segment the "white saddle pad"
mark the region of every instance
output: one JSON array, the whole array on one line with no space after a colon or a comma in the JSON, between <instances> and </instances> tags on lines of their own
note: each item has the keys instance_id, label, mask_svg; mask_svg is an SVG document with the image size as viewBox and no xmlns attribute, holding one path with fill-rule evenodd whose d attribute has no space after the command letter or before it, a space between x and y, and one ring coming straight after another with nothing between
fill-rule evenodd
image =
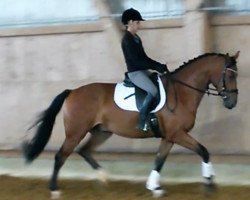
<instances>
[{"instance_id":1,"label":"white saddle pad","mask_svg":"<svg viewBox=\"0 0 250 200\"><path fill-rule=\"evenodd\" d=\"M136 104L135 95L132 96L126 99L124 99L130 95L135 93L135 91L134 87L125 87L123 84L123 82L116 84L114 95L114 100L117 106L124 110L133 111L139 111L137 108ZM160 101L159 103L154 110L150 111L153 113L159 111L164 105L166 101L166 96L165 91L161 80L158 76L158 80L160 92Z\"/></svg>"}]
</instances>

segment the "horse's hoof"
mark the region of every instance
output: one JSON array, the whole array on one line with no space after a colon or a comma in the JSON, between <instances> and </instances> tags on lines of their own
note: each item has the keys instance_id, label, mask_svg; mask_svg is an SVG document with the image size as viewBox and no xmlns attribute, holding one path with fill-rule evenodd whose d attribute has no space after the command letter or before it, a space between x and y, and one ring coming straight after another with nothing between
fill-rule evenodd
<instances>
[{"instance_id":1,"label":"horse's hoof","mask_svg":"<svg viewBox=\"0 0 250 200\"><path fill-rule=\"evenodd\" d=\"M214 176L212 176L206 179L205 187L207 194L216 192L217 188L217 186L214 181Z\"/></svg>"},{"instance_id":2,"label":"horse's hoof","mask_svg":"<svg viewBox=\"0 0 250 200\"><path fill-rule=\"evenodd\" d=\"M56 199L60 198L61 194L62 193L58 190L54 191L51 191L51 199Z\"/></svg>"},{"instance_id":3,"label":"horse's hoof","mask_svg":"<svg viewBox=\"0 0 250 200\"><path fill-rule=\"evenodd\" d=\"M101 169L100 168L97 172L97 179L101 182L107 184L108 182L108 174L105 170Z\"/></svg>"},{"instance_id":4,"label":"horse's hoof","mask_svg":"<svg viewBox=\"0 0 250 200\"><path fill-rule=\"evenodd\" d=\"M213 193L217 191L217 185L214 183L209 183L211 184L206 184L206 192L209 194Z\"/></svg>"},{"instance_id":5,"label":"horse's hoof","mask_svg":"<svg viewBox=\"0 0 250 200\"><path fill-rule=\"evenodd\" d=\"M153 195L154 198L158 198L162 197L166 195L166 191L160 188L155 188L157 189L151 190L151 191Z\"/></svg>"}]
</instances>

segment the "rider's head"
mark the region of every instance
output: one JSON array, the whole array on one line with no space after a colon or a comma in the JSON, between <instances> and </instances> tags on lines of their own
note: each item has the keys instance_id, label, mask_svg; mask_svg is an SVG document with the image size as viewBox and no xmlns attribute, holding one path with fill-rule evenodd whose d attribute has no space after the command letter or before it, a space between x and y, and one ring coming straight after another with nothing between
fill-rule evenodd
<instances>
[{"instance_id":1,"label":"rider's head","mask_svg":"<svg viewBox=\"0 0 250 200\"><path fill-rule=\"evenodd\" d=\"M136 10L132 8L128 9L123 12L121 20L124 25L128 25L129 21L145 21L142 17L139 11Z\"/></svg>"},{"instance_id":2,"label":"rider's head","mask_svg":"<svg viewBox=\"0 0 250 200\"><path fill-rule=\"evenodd\" d=\"M132 8L125 10L122 15L122 19L121 20L124 25L125 25L127 30L133 34L137 34L136 33L140 28L140 21L144 21L144 20L141 15L138 11Z\"/></svg>"}]
</instances>

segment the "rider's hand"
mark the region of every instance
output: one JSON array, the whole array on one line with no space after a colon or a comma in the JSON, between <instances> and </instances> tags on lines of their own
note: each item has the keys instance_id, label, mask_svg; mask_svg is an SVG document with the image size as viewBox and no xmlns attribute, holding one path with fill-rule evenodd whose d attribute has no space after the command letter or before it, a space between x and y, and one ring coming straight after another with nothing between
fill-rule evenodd
<instances>
[{"instance_id":1,"label":"rider's hand","mask_svg":"<svg viewBox=\"0 0 250 200\"><path fill-rule=\"evenodd\" d=\"M168 74L169 71L166 64L161 64L158 68L158 70L156 70L160 73L163 73L167 72Z\"/></svg>"},{"instance_id":2,"label":"rider's hand","mask_svg":"<svg viewBox=\"0 0 250 200\"><path fill-rule=\"evenodd\" d=\"M170 73L170 71L168 69L167 64L165 64L165 73Z\"/></svg>"}]
</instances>

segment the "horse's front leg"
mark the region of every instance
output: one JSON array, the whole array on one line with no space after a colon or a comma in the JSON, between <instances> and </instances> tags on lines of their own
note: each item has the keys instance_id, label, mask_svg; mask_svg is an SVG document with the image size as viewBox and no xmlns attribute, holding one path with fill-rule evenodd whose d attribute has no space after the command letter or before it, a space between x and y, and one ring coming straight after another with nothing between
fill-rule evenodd
<instances>
[{"instance_id":1,"label":"horse's front leg","mask_svg":"<svg viewBox=\"0 0 250 200\"><path fill-rule=\"evenodd\" d=\"M173 144L174 143L167 142L166 139L162 139L161 142L156 158L155 163L155 167L151 172L146 183L146 188L152 191L154 197L160 197L164 195L165 193L165 192L160 186L160 172L163 166L171 148L172 148Z\"/></svg>"},{"instance_id":2,"label":"horse's front leg","mask_svg":"<svg viewBox=\"0 0 250 200\"><path fill-rule=\"evenodd\" d=\"M184 132L179 132L174 139L174 143L178 144L195 152L202 158L202 165L201 169L203 177L205 178L205 184L208 192L211 192L215 190L216 189L214 181L214 177L215 175L212 163L210 161L210 156L208 150L202 145L193 138L187 133L183 131Z\"/></svg>"},{"instance_id":3,"label":"horse's front leg","mask_svg":"<svg viewBox=\"0 0 250 200\"><path fill-rule=\"evenodd\" d=\"M196 151L202 158L203 159L202 164L202 174L205 179L206 182L205 182L207 189L208 192L213 192L216 188L216 186L214 182L214 178L215 174L212 163L210 162L210 158L208 150L202 145L200 144L198 144L198 147Z\"/></svg>"}]
</instances>

